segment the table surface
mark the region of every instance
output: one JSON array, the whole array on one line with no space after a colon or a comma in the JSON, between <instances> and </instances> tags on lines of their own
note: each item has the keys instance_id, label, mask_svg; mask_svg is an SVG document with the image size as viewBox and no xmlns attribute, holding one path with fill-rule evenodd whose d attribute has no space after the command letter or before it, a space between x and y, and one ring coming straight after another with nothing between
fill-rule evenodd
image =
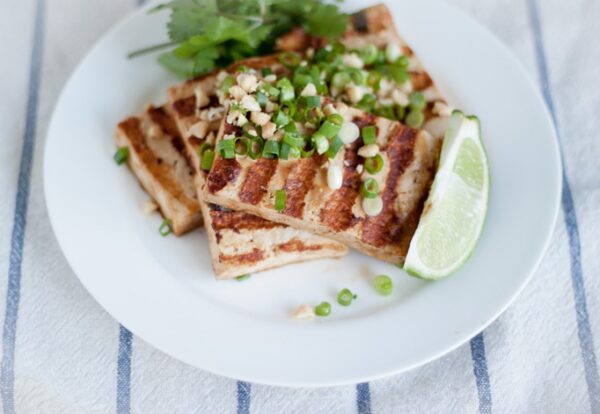
<instances>
[{"instance_id":1,"label":"table surface","mask_svg":"<svg viewBox=\"0 0 600 414\"><path fill-rule=\"evenodd\" d=\"M48 122L60 92L73 69L98 38L116 22L140 5L133 1L26 0L0 3L0 38L5 40L0 67L0 90L6 98L0 101L0 310L3 322L0 391L4 412L31 413L249 413L368 413L469 412L600 413L600 382L597 361L600 328L600 235L597 217L600 209L600 141L598 135L600 52L596 39L600 38L600 3L589 0L497 0L483 3L476 0L451 0L455 5L469 13L495 33L512 50L541 89L555 119L566 163L562 208L551 245L537 273L514 304L486 330L458 349L423 367L387 379L351 386L311 389L278 388L234 381L190 367L164 354L128 333L93 300L77 279L59 249L49 223L42 187L42 158Z\"/></svg>"}]
</instances>

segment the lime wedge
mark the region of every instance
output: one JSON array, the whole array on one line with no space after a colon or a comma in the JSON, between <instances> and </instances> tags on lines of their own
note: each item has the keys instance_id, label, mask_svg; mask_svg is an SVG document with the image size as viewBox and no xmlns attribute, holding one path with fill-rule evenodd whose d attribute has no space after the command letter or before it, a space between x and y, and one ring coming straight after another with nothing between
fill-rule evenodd
<instances>
[{"instance_id":1,"label":"lime wedge","mask_svg":"<svg viewBox=\"0 0 600 414\"><path fill-rule=\"evenodd\" d=\"M404 267L409 274L428 280L437 280L449 275L461 267L469 258L475 247L484 223L487 210L489 187L489 174L487 158L481 141L479 120L473 116L465 116L461 111L455 111L452 115L443 143L439 165L417 229L411 241Z\"/></svg>"}]
</instances>

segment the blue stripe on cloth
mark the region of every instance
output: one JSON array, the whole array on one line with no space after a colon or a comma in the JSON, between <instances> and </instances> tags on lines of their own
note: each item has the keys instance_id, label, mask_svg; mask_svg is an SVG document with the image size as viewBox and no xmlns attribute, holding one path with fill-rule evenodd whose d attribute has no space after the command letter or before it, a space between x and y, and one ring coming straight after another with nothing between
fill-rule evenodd
<instances>
[{"instance_id":1,"label":"blue stripe on cloth","mask_svg":"<svg viewBox=\"0 0 600 414\"><path fill-rule=\"evenodd\" d=\"M575 306L579 340L592 412L600 414L600 381L595 352L593 336L590 325L581 260L581 245L575 208L564 161L564 155L561 148L561 156L563 160L563 181L562 206L565 223L569 239L569 246L571 262L571 277ZM539 75L542 85L543 96L549 109L560 141L561 136L550 85L549 76L540 16L536 0L528 0L530 19L534 37L535 51Z\"/></svg>"},{"instance_id":2,"label":"blue stripe on cloth","mask_svg":"<svg viewBox=\"0 0 600 414\"><path fill-rule=\"evenodd\" d=\"M119 344L117 366L117 414L126 414L130 413L131 371L132 345L132 333L120 324L119 333Z\"/></svg>"},{"instance_id":3,"label":"blue stripe on cloth","mask_svg":"<svg viewBox=\"0 0 600 414\"><path fill-rule=\"evenodd\" d=\"M237 414L250 414L251 392L251 384L247 382L237 381Z\"/></svg>"},{"instance_id":4,"label":"blue stripe on cloth","mask_svg":"<svg viewBox=\"0 0 600 414\"><path fill-rule=\"evenodd\" d=\"M30 185L30 181L34 147L36 139L40 76L42 63L45 22L45 0L37 0L36 5L33 40L31 55L26 114L26 120L18 180L9 261L7 293L5 315L3 330L3 355L0 370L0 392L2 397L4 413L9 414L14 413L14 371L17 322L19 306L24 242Z\"/></svg>"},{"instance_id":5,"label":"blue stripe on cloth","mask_svg":"<svg viewBox=\"0 0 600 414\"><path fill-rule=\"evenodd\" d=\"M490 381L488 371L486 358L484 338L483 333L480 333L470 340L471 355L473 362L473 370L477 386L479 401L479 412L482 414L490 414L492 411L492 401Z\"/></svg>"},{"instance_id":6,"label":"blue stripe on cloth","mask_svg":"<svg viewBox=\"0 0 600 414\"><path fill-rule=\"evenodd\" d=\"M368 382L363 383L356 384L356 396L357 408L358 414L371 414L371 403L370 386Z\"/></svg>"}]
</instances>

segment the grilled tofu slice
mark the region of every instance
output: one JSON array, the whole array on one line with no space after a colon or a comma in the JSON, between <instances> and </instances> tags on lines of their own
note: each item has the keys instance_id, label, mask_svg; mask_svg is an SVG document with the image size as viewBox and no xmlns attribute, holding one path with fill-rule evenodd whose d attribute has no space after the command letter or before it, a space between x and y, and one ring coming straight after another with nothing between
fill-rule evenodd
<instances>
[{"instance_id":1,"label":"grilled tofu slice","mask_svg":"<svg viewBox=\"0 0 600 414\"><path fill-rule=\"evenodd\" d=\"M200 207L203 215L208 238L213 267L216 277L221 279L235 277L241 274L253 273L291 263L323 258L341 257L349 251L345 245L310 233L266 220L250 214L234 211L200 201ZM172 87L169 91L170 109L183 137L189 158L196 173L195 178L196 189L202 194L207 172L202 170L200 157L198 151L204 143L214 143L223 118L227 109L220 104L216 94L219 74L215 72L197 79ZM278 72L283 70L276 57L250 59L239 63L249 67L270 67Z\"/></svg>"},{"instance_id":2,"label":"grilled tofu slice","mask_svg":"<svg viewBox=\"0 0 600 414\"><path fill-rule=\"evenodd\" d=\"M410 241L418 223L434 175L441 142L426 131L411 129L398 122L371 115L339 103L335 107L345 121L356 123L359 128L375 124L377 132L376 142L384 162L383 170L372 176L360 167L365 159L357 154L362 144L362 137L343 147L330 162L326 157L315 154L310 157L294 160L279 160L275 158L260 158L254 161L248 157L225 159L218 154L206 179L204 198L208 201L331 238L372 256L399 265L404 262ZM383 208L378 215L368 216L363 209L361 193L361 183L367 176L378 181ZM327 170L330 165L343 171L342 187L334 191L328 187ZM274 202L276 190L285 190L287 199L285 209L281 212L275 211ZM218 140L227 135L241 136L241 129L228 123L226 116Z\"/></svg>"},{"instance_id":3,"label":"grilled tofu slice","mask_svg":"<svg viewBox=\"0 0 600 414\"><path fill-rule=\"evenodd\" d=\"M171 228L176 235L180 235L197 227L202 224L202 217L193 178L194 170L189 160L185 157L184 146L175 123L163 107L148 106L146 110L138 116L128 118L118 124L115 137L117 146L129 148L128 164L132 171L148 194L156 201L164 217L171 221Z\"/></svg>"},{"instance_id":4,"label":"grilled tofu slice","mask_svg":"<svg viewBox=\"0 0 600 414\"><path fill-rule=\"evenodd\" d=\"M358 49L372 43L379 48L397 48L399 52L409 58L410 91L422 91L427 101L427 105L424 111L425 122L422 128L437 138L442 138L447 127L452 108L448 104L419 59L409 45L398 33L389 9L383 4L377 4L353 14L350 19L348 27L340 42L350 49ZM327 39L308 35L302 28L297 28L279 38L276 47L282 51L294 51L303 53L310 49L315 50L325 46Z\"/></svg>"}]
</instances>

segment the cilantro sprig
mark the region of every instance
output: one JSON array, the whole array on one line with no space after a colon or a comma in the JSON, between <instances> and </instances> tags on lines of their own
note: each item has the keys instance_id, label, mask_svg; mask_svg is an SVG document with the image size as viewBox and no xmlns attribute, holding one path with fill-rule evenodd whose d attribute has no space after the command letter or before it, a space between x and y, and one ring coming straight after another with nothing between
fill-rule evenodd
<instances>
[{"instance_id":1,"label":"cilantro sprig","mask_svg":"<svg viewBox=\"0 0 600 414\"><path fill-rule=\"evenodd\" d=\"M167 26L170 42L150 47L131 53L130 57L170 47L169 51L160 55L159 62L168 70L183 78L194 77L208 72L217 67L226 66L237 60L272 53L277 38L294 27L301 26L311 35L335 39L342 35L346 28L348 16L340 11L337 5L317 0L174 0L156 7L152 11L170 10L171 14Z\"/></svg>"}]
</instances>

